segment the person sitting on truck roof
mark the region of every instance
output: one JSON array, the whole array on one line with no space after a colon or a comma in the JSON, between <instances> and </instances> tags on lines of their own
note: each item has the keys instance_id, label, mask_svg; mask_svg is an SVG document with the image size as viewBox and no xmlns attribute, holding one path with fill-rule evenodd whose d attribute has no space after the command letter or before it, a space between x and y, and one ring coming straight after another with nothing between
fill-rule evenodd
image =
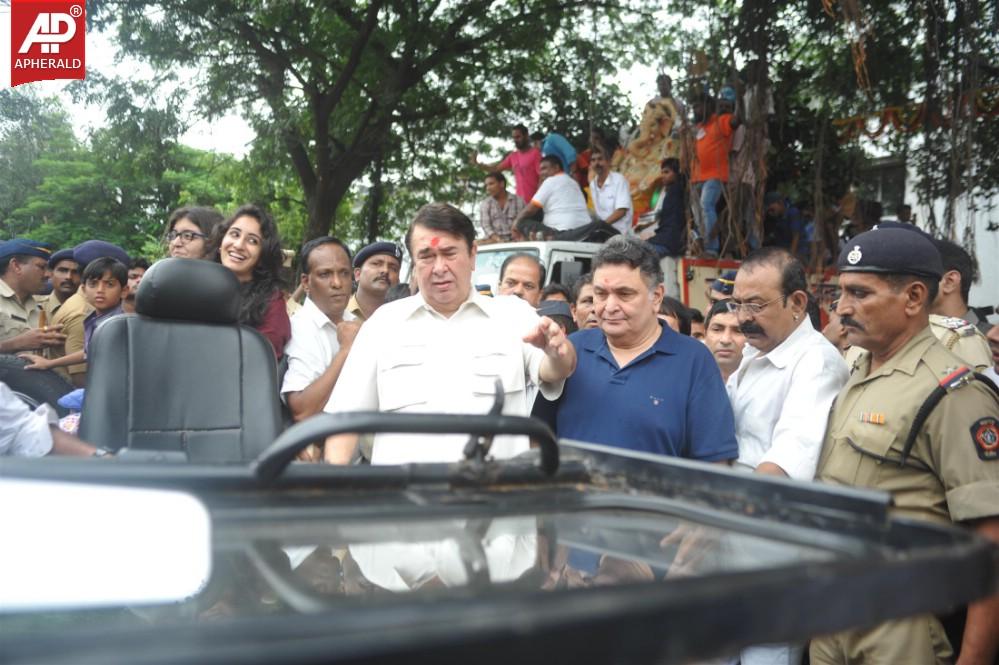
<instances>
[{"instance_id":1,"label":"person sitting on truck roof","mask_svg":"<svg viewBox=\"0 0 999 665\"><path fill-rule=\"evenodd\" d=\"M558 233L585 226L591 222L585 199L578 185L563 169L561 161L553 155L542 157L540 169L543 182L524 210L519 213L514 223L525 236L530 237L540 231L546 238L555 237ZM533 219L543 212L543 223Z\"/></svg>"},{"instance_id":2,"label":"person sitting on truck roof","mask_svg":"<svg viewBox=\"0 0 999 665\"><path fill-rule=\"evenodd\" d=\"M633 206L628 181L619 173L611 171L609 159L602 150L593 151L591 164L594 171L594 177L590 182L590 193L596 215L602 221L612 226L621 233L628 233L632 227L633 215Z\"/></svg>"},{"instance_id":3,"label":"person sitting on truck roof","mask_svg":"<svg viewBox=\"0 0 999 665\"><path fill-rule=\"evenodd\" d=\"M505 259L501 266L498 291L499 295L513 295L525 300L533 307L537 307L541 299L541 288L544 282L546 274L545 267L536 255L524 252L512 254Z\"/></svg>"},{"instance_id":4,"label":"person sitting on truck roof","mask_svg":"<svg viewBox=\"0 0 999 665\"><path fill-rule=\"evenodd\" d=\"M493 171L485 176L485 188L488 195L479 205L479 222L485 237L477 241L482 244L511 241L513 223L517 216L525 208L525 202L517 196L509 194L506 188L507 182L503 173L499 171Z\"/></svg>"}]
</instances>

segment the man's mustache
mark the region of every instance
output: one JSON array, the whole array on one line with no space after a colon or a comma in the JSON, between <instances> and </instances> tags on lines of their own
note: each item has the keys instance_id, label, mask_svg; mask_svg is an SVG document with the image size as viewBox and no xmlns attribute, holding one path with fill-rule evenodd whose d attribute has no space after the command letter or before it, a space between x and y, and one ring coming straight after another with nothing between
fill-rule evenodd
<instances>
[{"instance_id":1,"label":"man's mustache","mask_svg":"<svg viewBox=\"0 0 999 665\"><path fill-rule=\"evenodd\" d=\"M764 329L756 323L751 321L747 321L740 324L740 330L744 335L749 334L765 335Z\"/></svg>"},{"instance_id":2,"label":"man's mustache","mask_svg":"<svg viewBox=\"0 0 999 665\"><path fill-rule=\"evenodd\" d=\"M865 330L864 326L855 320L850 317L844 317L846 316L840 318L840 324L845 327L851 327L863 332Z\"/></svg>"}]
</instances>

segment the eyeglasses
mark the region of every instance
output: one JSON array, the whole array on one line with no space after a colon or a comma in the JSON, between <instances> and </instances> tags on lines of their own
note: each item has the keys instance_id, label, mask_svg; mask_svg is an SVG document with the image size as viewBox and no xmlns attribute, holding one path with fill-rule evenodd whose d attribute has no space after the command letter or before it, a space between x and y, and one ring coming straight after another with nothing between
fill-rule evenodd
<instances>
[{"instance_id":1,"label":"eyeglasses","mask_svg":"<svg viewBox=\"0 0 999 665\"><path fill-rule=\"evenodd\" d=\"M172 242L178 238L182 238L185 243L189 243L197 239L206 239L207 235L187 230L181 231L171 230L166 236L168 242Z\"/></svg>"},{"instance_id":2,"label":"eyeglasses","mask_svg":"<svg viewBox=\"0 0 999 665\"><path fill-rule=\"evenodd\" d=\"M750 303L738 302L731 300L726 303L727 310L731 313L738 313L740 309L744 310L754 315L761 313L763 309L769 305L782 299L785 296L778 296L777 298L763 303Z\"/></svg>"}]
</instances>

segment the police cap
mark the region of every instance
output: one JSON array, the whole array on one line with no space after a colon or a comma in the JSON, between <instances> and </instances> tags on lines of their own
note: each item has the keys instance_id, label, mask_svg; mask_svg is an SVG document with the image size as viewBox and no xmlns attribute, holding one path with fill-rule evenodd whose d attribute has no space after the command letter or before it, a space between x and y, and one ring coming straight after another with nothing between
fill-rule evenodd
<instances>
[{"instance_id":1,"label":"police cap","mask_svg":"<svg viewBox=\"0 0 999 665\"><path fill-rule=\"evenodd\" d=\"M711 282L710 288L712 291L716 291L730 297L733 292L736 273L734 270L728 270Z\"/></svg>"},{"instance_id":2,"label":"police cap","mask_svg":"<svg viewBox=\"0 0 999 665\"><path fill-rule=\"evenodd\" d=\"M66 248L55 252L50 257L48 262L49 268L53 268L60 262L66 260L75 261L73 248Z\"/></svg>"},{"instance_id":3,"label":"police cap","mask_svg":"<svg viewBox=\"0 0 999 665\"><path fill-rule=\"evenodd\" d=\"M927 235L917 229L905 229L897 227L879 226L870 231L859 234L848 241L839 255L838 268L840 272L861 272L914 275L938 280L944 273L941 256L933 242Z\"/></svg>"},{"instance_id":4,"label":"police cap","mask_svg":"<svg viewBox=\"0 0 999 665\"><path fill-rule=\"evenodd\" d=\"M118 246L108 242L100 240L89 240L82 243L74 248L74 258L83 270L92 261L99 258L110 257L126 265L130 264L130 259L125 250Z\"/></svg>"},{"instance_id":5,"label":"police cap","mask_svg":"<svg viewBox=\"0 0 999 665\"><path fill-rule=\"evenodd\" d=\"M30 256L44 259L48 261L52 253L52 246L49 244L21 238L17 238L0 243L0 261L4 261L14 256Z\"/></svg>"},{"instance_id":6,"label":"police cap","mask_svg":"<svg viewBox=\"0 0 999 665\"><path fill-rule=\"evenodd\" d=\"M370 258L375 255L384 254L394 256L397 260L401 261L402 257L402 250L400 246L391 242L375 242L364 247L358 251L354 258L353 263L353 268L360 268Z\"/></svg>"}]
</instances>

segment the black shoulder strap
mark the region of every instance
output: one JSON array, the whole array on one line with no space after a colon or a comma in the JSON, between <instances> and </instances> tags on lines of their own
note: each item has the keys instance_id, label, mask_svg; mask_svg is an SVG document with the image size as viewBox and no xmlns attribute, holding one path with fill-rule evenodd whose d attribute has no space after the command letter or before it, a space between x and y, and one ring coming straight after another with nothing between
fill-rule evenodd
<instances>
[{"instance_id":1,"label":"black shoulder strap","mask_svg":"<svg viewBox=\"0 0 999 665\"><path fill-rule=\"evenodd\" d=\"M918 435L932 411L947 393L974 380L982 381L999 399L999 388L987 377L966 367L961 367L942 379L918 410L904 444L898 464L903 467L911 451Z\"/></svg>"}]
</instances>

